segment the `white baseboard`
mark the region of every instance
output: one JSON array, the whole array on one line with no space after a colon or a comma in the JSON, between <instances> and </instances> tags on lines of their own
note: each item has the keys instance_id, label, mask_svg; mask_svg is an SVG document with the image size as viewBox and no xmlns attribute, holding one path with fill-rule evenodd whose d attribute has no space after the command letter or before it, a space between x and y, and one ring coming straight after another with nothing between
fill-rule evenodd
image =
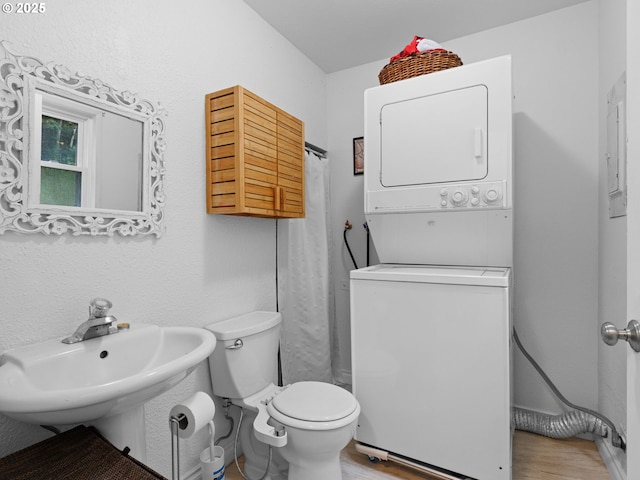
<instances>
[{"instance_id":1,"label":"white baseboard","mask_svg":"<svg viewBox=\"0 0 640 480\"><path fill-rule=\"evenodd\" d=\"M604 463L609 473L612 480L626 480L626 474L624 466L620 462L620 457L624 455L623 453L611 445L609 439L598 438L594 439Z\"/></svg>"}]
</instances>

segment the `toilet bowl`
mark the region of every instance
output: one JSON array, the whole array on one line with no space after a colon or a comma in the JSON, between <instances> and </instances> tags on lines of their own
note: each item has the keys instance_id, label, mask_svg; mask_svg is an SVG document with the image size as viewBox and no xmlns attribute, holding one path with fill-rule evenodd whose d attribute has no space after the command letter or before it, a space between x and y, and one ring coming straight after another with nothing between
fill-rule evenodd
<instances>
[{"instance_id":1,"label":"toilet bowl","mask_svg":"<svg viewBox=\"0 0 640 480\"><path fill-rule=\"evenodd\" d=\"M337 386L320 382L299 382L293 384L273 398L267 405L267 411L276 429L283 425L288 437L287 443L280 448L280 453L289 464L289 480L300 480L341 479L340 453L354 436L360 409L359 404L349 392Z\"/></svg>"},{"instance_id":2,"label":"toilet bowl","mask_svg":"<svg viewBox=\"0 0 640 480\"><path fill-rule=\"evenodd\" d=\"M214 395L226 398L243 410L239 429L240 443L245 455L245 475L250 480L261 479L269 467L268 478L275 480L300 480L341 479L340 452L354 436L360 408L354 396L340 387L327 383L311 381L298 382L285 387L275 386L281 315L275 312L254 312L205 326L217 336L218 346L209 359Z\"/></svg>"}]
</instances>

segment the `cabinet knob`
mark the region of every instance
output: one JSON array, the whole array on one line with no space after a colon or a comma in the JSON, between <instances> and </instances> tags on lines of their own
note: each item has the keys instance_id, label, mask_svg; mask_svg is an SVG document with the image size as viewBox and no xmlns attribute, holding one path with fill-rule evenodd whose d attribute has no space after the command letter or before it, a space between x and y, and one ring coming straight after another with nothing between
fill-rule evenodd
<instances>
[{"instance_id":1,"label":"cabinet knob","mask_svg":"<svg viewBox=\"0 0 640 480\"><path fill-rule=\"evenodd\" d=\"M286 195L286 191L283 187L277 186L274 189L274 209L281 211L285 209Z\"/></svg>"},{"instance_id":2,"label":"cabinet knob","mask_svg":"<svg viewBox=\"0 0 640 480\"><path fill-rule=\"evenodd\" d=\"M281 187L275 186L274 189L274 210L280 210L281 200Z\"/></svg>"}]
</instances>

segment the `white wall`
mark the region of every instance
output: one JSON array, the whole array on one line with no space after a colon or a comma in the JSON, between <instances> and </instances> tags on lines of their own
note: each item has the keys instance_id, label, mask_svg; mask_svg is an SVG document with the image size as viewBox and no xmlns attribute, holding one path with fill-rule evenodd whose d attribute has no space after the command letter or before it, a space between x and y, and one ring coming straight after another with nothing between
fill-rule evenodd
<instances>
[{"instance_id":1,"label":"white wall","mask_svg":"<svg viewBox=\"0 0 640 480\"><path fill-rule=\"evenodd\" d=\"M166 131L166 219L167 233L161 238L76 238L69 236L20 236L9 232L0 238L0 350L68 335L86 318L89 299L101 295L113 301L113 312L121 321L200 326L251 310L275 308L275 220L217 216L205 214L204 94L239 83L306 122L307 139L316 145L326 145L325 74L239 0L202 0L186 2L147 0L136 1L62 0L46 3L47 13L26 15L0 14L0 38L10 41L15 51L58 63L163 104L168 112ZM172 405L198 390L211 391L207 364L203 363L186 381L147 405L148 464L168 477L171 471L168 413ZM0 457L50 436L38 426L29 426L0 415ZM206 444L204 434L181 443L183 472L197 465L197 456ZM217 419L220 431L227 427L223 419Z\"/></svg>"},{"instance_id":2,"label":"white wall","mask_svg":"<svg viewBox=\"0 0 640 480\"><path fill-rule=\"evenodd\" d=\"M596 0L448 42L443 46L458 53L466 64L506 54L512 54L514 91L515 247L515 325L523 343L569 399L591 408L597 407L597 331L598 149L598 26L597 22L598 4ZM332 187L336 250L344 253L335 259L334 270L338 288L352 267L343 247L341 224L348 218L354 225L352 247L360 265L364 264L362 178L352 176L351 139L363 133L363 90L378 84L377 74L389 59L328 75L328 97L329 145L332 161ZM562 406L517 351L515 365L515 401L519 406L557 413ZM344 339L349 333L348 291L338 289L336 297L338 322ZM350 346L341 343L342 371L349 375ZM390 56L403 47L390 47Z\"/></svg>"},{"instance_id":3,"label":"white wall","mask_svg":"<svg viewBox=\"0 0 640 480\"><path fill-rule=\"evenodd\" d=\"M366 267L366 233L364 229L363 175L354 175L353 158L353 138L363 136L364 123L363 116L363 93L365 89L377 85L377 73L385 62L378 62L334 73L328 76L327 87L328 102L327 107L329 123L328 127L331 168L331 194L334 242L333 272L334 276L336 311L336 321L339 344L339 349L334 360L334 372L337 372L338 380L347 383L351 383L350 309L349 298L349 273L354 267L343 240L345 220L349 220L353 224L353 228L347 232L347 238L358 267ZM374 257L372 264L379 263Z\"/></svg>"},{"instance_id":4,"label":"white wall","mask_svg":"<svg viewBox=\"0 0 640 480\"><path fill-rule=\"evenodd\" d=\"M606 144L607 93L626 70L626 0L600 0L598 16L599 22L599 90L598 94L599 116L599 165L600 169L599 196L599 282L598 315L596 327L607 321L613 322L620 328L626 325L626 306L627 246L626 242L627 216L609 219L609 210L607 176L607 167L605 159ZM626 426L626 361L627 349L621 344L612 348L602 342L598 342L599 361L598 366L599 404L600 412L610 418L617 427L622 426L622 434ZM626 457L619 449L610 449L610 455L617 457L617 463L624 472Z\"/></svg>"}]
</instances>

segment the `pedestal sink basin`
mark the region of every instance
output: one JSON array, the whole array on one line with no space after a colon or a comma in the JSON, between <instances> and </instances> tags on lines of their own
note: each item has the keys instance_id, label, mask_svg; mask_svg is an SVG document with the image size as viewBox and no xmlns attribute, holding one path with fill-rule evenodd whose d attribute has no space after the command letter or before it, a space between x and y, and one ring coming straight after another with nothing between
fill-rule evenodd
<instances>
[{"instance_id":1,"label":"pedestal sink basin","mask_svg":"<svg viewBox=\"0 0 640 480\"><path fill-rule=\"evenodd\" d=\"M133 455L144 461L144 419L143 404L177 384L213 352L216 343L215 336L207 330L193 327L162 327L134 323L128 330L72 344L64 344L58 339L5 351L0 358L0 412L21 421L44 425L93 424L119 448L130 447Z\"/></svg>"}]
</instances>

